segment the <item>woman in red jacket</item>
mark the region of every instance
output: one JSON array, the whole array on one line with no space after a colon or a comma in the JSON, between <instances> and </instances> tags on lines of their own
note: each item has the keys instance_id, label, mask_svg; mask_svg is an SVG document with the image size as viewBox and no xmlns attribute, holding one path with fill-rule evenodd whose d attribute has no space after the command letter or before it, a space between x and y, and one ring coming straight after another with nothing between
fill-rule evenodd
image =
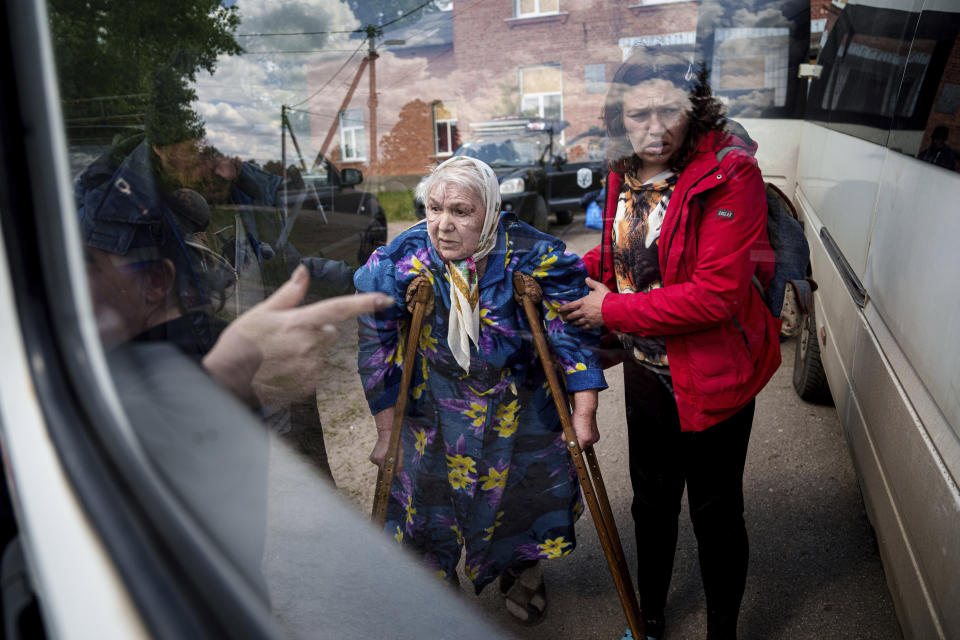
<instances>
[{"instance_id":1,"label":"woman in red jacket","mask_svg":"<svg viewBox=\"0 0 960 640\"><path fill-rule=\"evenodd\" d=\"M636 524L639 592L648 636L660 639L677 538L681 498L686 485L706 596L709 639L734 638L747 569L748 544L743 515L742 475L757 395L780 364L778 321L770 314L754 281L766 285L773 273L773 253L767 239L764 183L753 154L757 146L745 135L728 134L721 104L711 94L704 68L697 75L687 61L657 49L639 49L615 74L602 112L610 140L608 189L602 244L586 255L591 294L561 308L567 319L582 327L603 327L619 336L627 352L624 372L631 477L634 493L632 512Z\"/></svg>"}]
</instances>

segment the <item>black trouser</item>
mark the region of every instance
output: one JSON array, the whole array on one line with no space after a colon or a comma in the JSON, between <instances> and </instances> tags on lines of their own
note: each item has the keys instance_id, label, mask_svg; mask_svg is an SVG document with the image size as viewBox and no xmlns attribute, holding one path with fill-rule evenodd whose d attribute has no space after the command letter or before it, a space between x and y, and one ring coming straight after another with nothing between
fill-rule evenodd
<instances>
[{"instance_id":1,"label":"black trouser","mask_svg":"<svg viewBox=\"0 0 960 640\"><path fill-rule=\"evenodd\" d=\"M640 602L645 618L662 619L671 577L678 532L678 520L683 492L686 484L691 517L698 545L699 561L707 603L709 639L735 638L738 614L744 590L748 559L748 543L743 514L742 477L755 406L754 400L732 417L701 432L681 432L676 403L672 394L652 372L630 360L624 363L624 373L631 480L634 492L632 512L636 527Z\"/></svg>"}]
</instances>

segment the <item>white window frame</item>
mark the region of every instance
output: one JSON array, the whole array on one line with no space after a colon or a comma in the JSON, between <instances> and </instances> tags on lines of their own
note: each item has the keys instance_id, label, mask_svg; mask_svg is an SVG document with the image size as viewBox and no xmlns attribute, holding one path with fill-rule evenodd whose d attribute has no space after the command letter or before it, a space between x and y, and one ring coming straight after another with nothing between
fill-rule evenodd
<instances>
[{"instance_id":1,"label":"white window frame","mask_svg":"<svg viewBox=\"0 0 960 640\"><path fill-rule=\"evenodd\" d=\"M527 98L537 98L537 112L536 117L546 118L545 111L545 99L549 97L556 96L560 98L560 120L563 116L563 100L562 91L556 92L530 93L521 93L521 113L526 111L523 106Z\"/></svg>"},{"instance_id":2,"label":"white window frame","mask_svg":"<svg viewBox=\"0 0 960 640\"><path fill-rule=\"evenodd\" d=\"M453 142L452 128L457 126L458 120L457 118L438 119L436 116L438 104L451 104L441 101L434 104L432 109L434 126L433 130L435 155L438 157L447 157L451 155L455 149ZM447 139L450 150L440 150L440 137L438 134L438 126L445 126L447 130Z\"/></svg>"},{"instance_id":3,"label":"white window frame","mask_svg":"<svg viewBox=\"0 0 960 640\"><path fill-rule=\"evenodd\" d=\"M367 155L356 153L363 144L363 137L366 136L366 129L365 122L359 125L355 124L344 125L344 117L348 111L359 112L362 117L363 111L360 109L350 109L339 112L339 131L341 151L341 160L347 162L367 161ZM355 153L347 154L352 149ZM359 138L360 144L357 143Z\"/></svg>"},{"instance_id":4,"label":"white window frame","mask_svg":"<svg viewBox=\"0 0 960 640\"><path fill-rule=\"evenodd\" d=\"M558 64L543 64L522 67L518 68L518 83L520 90L520 113L525 112L524 103L526 98L537 98L537 117L546 118L545 112L545 98L553 96L558 96L560 105L560 114L558 119L562 120L564 110L562 65ZM523 76L524 72L547 67L552 68L556 68L560 70L561 85L559 91L543 92L532 92L528 93L524 91L523 82ZM563 141L563 132L557 139Z\"/></svg>"},{"instance_id":5,"label":"white window frame","mask_svg":"<svg viewBox=\"0 0 960 640\"><path fill-rule=\"evenodd\" d=\"M557 0L557 9L548 11L541 11L540 7L542 0L533 0L536 9L532 12L526 13L521 13L521 0L514 0L514 16L517 18L522 18L549 15L556 15L560 13L560 0Z\"/></svg>"}]
</instances>

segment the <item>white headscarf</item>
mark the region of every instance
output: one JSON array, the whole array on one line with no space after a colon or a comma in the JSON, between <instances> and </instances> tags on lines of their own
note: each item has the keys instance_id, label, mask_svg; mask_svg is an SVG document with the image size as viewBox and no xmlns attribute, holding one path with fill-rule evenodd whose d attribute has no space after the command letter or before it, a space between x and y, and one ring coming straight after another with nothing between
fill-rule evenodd
<instances>
[{"instance_id":1,"label":"white headscarf","mask_svg":"<svg viewBox=\"0 0 960 640\"><path fill-rule=\"evenodd\" d=\"M479 309L479 280L476 264L486 257L496 245L501 201L498 180L493 170L485 163L477 159L463 156L454 156L445 161L434 170L435 176L451 165L473 164L482 176L485 183L481 198L485 216L476 251L470 257L455 261L444 260L449 277L451 302L448 323L448 345L456 361L465 372L469 372L470 356L470 341L478 345L480 324ZM431 189L444 182L444 177L440 175Z\"/></svg>"}]
</instances>

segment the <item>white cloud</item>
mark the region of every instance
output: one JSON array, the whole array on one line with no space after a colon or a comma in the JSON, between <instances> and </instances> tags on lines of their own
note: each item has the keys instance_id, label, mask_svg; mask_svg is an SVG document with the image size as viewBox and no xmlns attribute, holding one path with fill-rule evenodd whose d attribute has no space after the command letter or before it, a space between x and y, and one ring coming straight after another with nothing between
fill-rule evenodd
<instances>
[{"instance_id":1,"label":"white cloud","mask_svg":"<svg viewBox=\"0 0 960 640\"><path fill-rule=\"evenodd\" d=\"M234 127L242 127L247 125L247 121L234 107L224 101L216 104L206 103L199 103L198 111L205 121L212 124L217 123L227 126Z\"/></svg>"},{"instance_id":2,"label":"white cloud","mask_svg":"<svg viewBox=\"0 0 960 640\"><path fill-rule=\"evenodd\" d=\"M308 96L306 72L310 63L320 57L332 56L345 61L350 52L276 54L265 52L345 49L354 50L361 43L347 34L330 34L269 37L242 37L242 34L282 33L352 30L360 25L344 0L288 0L280 2L265 2L261 0L240 0L237 4L242 20L237 30L237 39L247 52L241 56L221 56L214 74L201 74L197 81L198 100L194 106L205 122L208 141L226 154L255 159L261 162L281 158L280 120L281 105L300 102Z\"/></svg>"}]
</instances>

